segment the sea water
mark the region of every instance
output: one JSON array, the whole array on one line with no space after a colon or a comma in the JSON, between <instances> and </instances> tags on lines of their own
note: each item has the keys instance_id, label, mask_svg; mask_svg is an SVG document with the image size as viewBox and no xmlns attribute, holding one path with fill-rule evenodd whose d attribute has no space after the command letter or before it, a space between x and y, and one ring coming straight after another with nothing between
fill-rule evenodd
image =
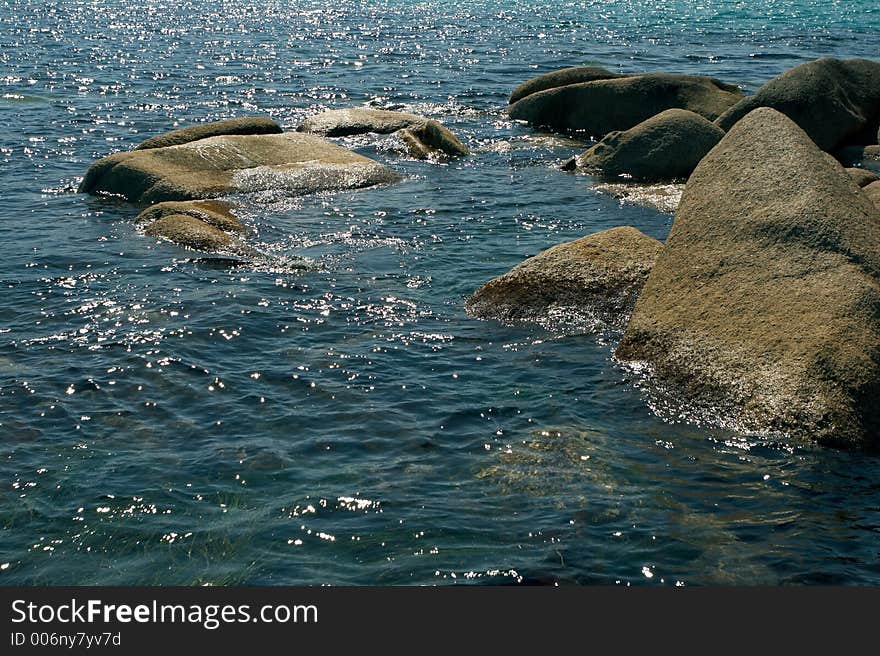
<instances>
[{"instance_id":1,"label":"sea water","mask_svg":"<svg viewBox=\"0 0 880 656\"><path fill-rule=\"evenodd\" d=\"M819 56L880 58L880 9L874 1L766 0L519 2L420 2L5 0L0 7L0 584L683 584L880 583L880 459L728 432L656 409L635 375L612 360L617 336L589 322L510 326L468 318L462 303L477 286L549 246L622 224L663 240L673 215L617 199L595 187L595 180L558 171L558 164L585 147L585 141L544 133L509 120L503 112L510 90L533 75L587 63L622 72L670 72L712 75L752 91L779 72ZM179 126L231 117L266 114L292 130L307 116L325 109L368 105L420 113L443 122L471 146L473 156L441 164L403 158L387 138L349 137L342 144L390 165L405 177L399 185L295 198L269 193L238 199L238 212L265 258L244 264L220 260L144 236L133 220L138 208L122 202L76 194L77 183L93 160Z\"/></svg>"}]
</instances>

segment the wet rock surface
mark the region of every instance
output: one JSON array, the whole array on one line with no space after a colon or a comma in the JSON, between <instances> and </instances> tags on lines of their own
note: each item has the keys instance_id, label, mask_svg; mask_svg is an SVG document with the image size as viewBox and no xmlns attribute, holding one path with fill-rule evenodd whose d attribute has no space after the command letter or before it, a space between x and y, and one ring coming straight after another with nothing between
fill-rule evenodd
<instances>
[{"instance_id":1,"label":"wet rock surface","mask_svg":"<svg viewBox=\"0 0 880 656\"><path fill-rule=\"evenodd\" d=\"M826 156L800 127L774 109L760 108L739 121L697 168L689 180L671 232L638 301L617 353L618 359L649 364L657 380L711 421L729 420L742 430L775 431L834 446L876 448L880 429L880 213L843 168Z\"/></svg>"}]
</instances>

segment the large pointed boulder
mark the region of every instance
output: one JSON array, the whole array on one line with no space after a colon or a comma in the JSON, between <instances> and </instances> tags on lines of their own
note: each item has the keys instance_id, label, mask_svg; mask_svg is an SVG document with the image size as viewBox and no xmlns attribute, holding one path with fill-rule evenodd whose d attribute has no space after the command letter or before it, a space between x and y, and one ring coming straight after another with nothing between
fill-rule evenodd
<instances>
[{"instance_id":1,"label":"large pointed boulder","mask_svg":"<svg viewBox=\"0 0 880 656\"><path fill-rule=\"evenodd\" d=\"M690 177L669 236L638 301L616 357L649 365L662 389L672 390L684 407L709 419L751 431L772 431L829 445L877 448L880 444L880 213L842 167L824 154L804 131L782 113L762 107L746 115L704 159Z\"/></svg>"}]
</instances>

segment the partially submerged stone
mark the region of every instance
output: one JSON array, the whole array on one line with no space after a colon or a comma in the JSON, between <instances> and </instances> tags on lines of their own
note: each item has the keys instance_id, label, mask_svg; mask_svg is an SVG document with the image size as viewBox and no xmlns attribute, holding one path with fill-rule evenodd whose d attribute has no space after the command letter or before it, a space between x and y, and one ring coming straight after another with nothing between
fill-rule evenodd
<instances>
[{"instance_id":1,"label":"partially submerged stone","mask_svg":"<svg viewBox=\"0 0 880 656\"><path fill-rule=\"evenodd\" d=\"M747 114L758 107L770 107L786 115L802 128L821 149L828 151L844 145L846 141L873 125L880 113L880 63L864 59L851 59L843 60L826 57L811 61L788 70L763 85L755 94L744 99L717 119L716 123L726 131Z\"/></svg>"},{"instance_id":2,"label":"partially submerged stone","mask_svg":"<svg viewBox=\"0 0 880 656\"><path fill-rule=\"evenodd\" d=\"M561 69L543 74L530 79L516 87L510 96L509 103L512 104L525 97L534 93L548 89L580 83L603 79L613 79L627 76L614 73L600 67L580 66Z\"/></svg>"},{"instance_id":3,"label":"partially submerged stone","mask_svg":"<svg viewBox=\"0 0 880 656\"><path fill-rule=\"evenodd\" d=\"M620 360L649 363L658 381L683 403L709 421L732 424L745 431L779 431L798 438L844 447L878 447L880 427L880 213L842 167L826 156L806 134L782 113L761 107L738 122L691 175L669 236L638 301L616 355Z\"/></svg>"},{"instance_id":4,"label":"partially submerged stone","mask_svg":"<svg viewBox=\"0 0 880 656\"><path fill-rule=\"evenodd\" d=\"M705 118L691 111L680 109L670 109L654 116L626 131L615 131L608 134L598 143L576 158L576 166L579 170L611 177L625 175L637 180L654 181L687 178L700 161L724 136L724 132Z\"/></svg>"},{"instance_id":5,"label":"partially submerged stone","mask_svg":"<svg viewBox=\"0 0 880 656\"><path fill-rule=\"evenodd\" d=\"M268 135L229 135L212 137L176 146L116 153L98 161L88 170L79 188L79 192L114 194L133 202L148 204L171 200L192 200L214 198L236 193L279 189L297 195L329 190L352 189L397 181L399 176L382 164L343 148L317 136L300 133L285 133Z\"/></svg>"},{"instance_id":6,"label":"partially submerged stone","mask_svg":"<svg viewBox=\"0 0 880 656\"><path fill-rule=\"evenodd\" d=\"M204 222L218 229L229 232L244 233L248 229L232 213L228 204L221 201L209 200L200 200L196 201L168 201L153 205L144 210L137 216L136 221L141 224L148 224L169 215L175 214L191 216Z\"/></svg>"},{"instance_id":7,"label":"partially submerged stone","mask_svg":"<svg viewBox=\"0 0 880 656\"><path fill-rule=\"evenodd\" d=\"M406 129L400 130L397 134L407 147L411 156L418 159L426 159L447 157L466 156L470 154L469 149L449 130L437 121L428 120L423 123Z\"/></svg>"},{"instance_id":8,"label":"partially submerged stone","mask_svg":"<svg viewBox=\"0 0 880 656\"><path fill-rule=\"evenodd\" d=\"M543 321L553 309L566 308L598 319L612 326L623 325L663 245L631 227L618 227L555 246L521 263L505 274L482 285L465 303L466 310L472 317L508 321Z\"/></svg>"},{"instance_id":9,"label":"partially submerged stone","mask_svg":"<svg viewBox=\"0 0 880 656\"><path fill-rule=\"evenodd\" d=\"M335 137L370 133L381 134L395 134L402 141L410 156L419 159L434 159L467 155L471 152L450 130L438 122L418 115L396 111L365 108L351 108L347 109L329 110L306 119L298 129L302 132L320 134L327 137Z\"/></svg>"},{"instance_id":10,"label":"partially submerged stone","mask_svg":"<svg viewBox=\"0 0 880 656\"><path fill-rule=\"evenodd\" d=\"M337 137L369 133L388 134L423 123L428 119L414 114L396 111L365 108L347 108L343 109L328 110L308 118L299 126L298 131L315 134L327 137Z\"/></svg>"},{"instance_id":11,"label":"partially submerged stone","mask_svg":"<svg viewBox=\"0 0 880 656\"><path fill-rule=\"evenodd\" d=\"M560 131L576 131L600 138L613 130L627 130L659 113L669 109L678 108L690 110L712 121L740 100L744 95L739 88L709 77L658 73L597 80L548 89L528 95L508 107L508 113L511 118Z\"/></svg>"},{"instance_id":12,"label":"partially submerged stone","mask_svg":"<svg viewBox=\"0 0 880 656\"><path fill-rule=\"evenodd\" d=\"M271 119L262 117L243 117L190 126L169 132L146 140L134 149L150 149L178 145L220 135L245 135L281 133L283 131L280 125Z\"/></svg>"},{"instance_id":13,"label":"partially submerged stone","mask_svg":"<svg viewBox=\"0 0 880 656\"><path fill-rule=\"evenodd\" d=\"M876 181L880 180L880 176L869 170L862 168L847 168L846 170L859 187L864 187Z\"/></svg>"},{"instance_id":14,"label":"partially submerged stone","mask_svg":"<svg viewBox=\"0 0 880 656\"><path fill-rule=\"evenodd\" d=\"M182 214L168 214L147 226L144 232L148 235L167 239L177 244L197 250L213 252L230 250L234 243L232 237L225 232L216 228L193 216Z\"/></svg>"}]
</instances>

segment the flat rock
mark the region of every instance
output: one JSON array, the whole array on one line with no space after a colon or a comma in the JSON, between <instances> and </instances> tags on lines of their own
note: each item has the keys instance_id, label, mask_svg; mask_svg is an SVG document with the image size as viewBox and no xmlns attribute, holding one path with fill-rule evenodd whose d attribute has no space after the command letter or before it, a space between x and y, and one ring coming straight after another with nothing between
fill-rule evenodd
<instances>
[{"instance_id":1,"label":"flat rock","mask_svg":"<svg viewBox=\"0 0 880 656\"><path fill-rule=\"evenodd\" d=\"M246 192L281 190L296 195L332 190L352 189L397 181L399 176L382 164L352 152L314 135L299 133L284 133L267 135L226 135L207 138L176 146L120 152L101 159L89 168L79 188L79 192L118 195L132 202L148 204L172 200L199 200Z\"/></svg>"},{"instance_id":2,"label":"flat rock","mask_svg":"<svg viewBox=\"0 0 880 656\"><path fill-rule=\"evenodd\" d=\"M671 232L639 299L617 352L618 359L648 364L660 386L679 401L683 409L701 419L749 431L767 431L843 447L877 447L880 424L880 213L845 170L820 150L807 134L786 116L770 108L759 108L740 120L699 165L687 183Z\"/></svg>"},{"instance_id":3,"label":"flat rock","mask_svg":"<svg viewBox=\"0 0 880 656\"><path fill-rule=\"evenodd\" d=\"M220 135L245 135L281 133L283 131L280 125L271 119L263 117L244 117L224 120L192 126L172 131L146 140L136 147L136 149L150 149L178 145Z\"/></svg>"},{"instance_id":4,"label":"flat rock","mask_svg":"<svg viewBox=\"0 0 880 656\"><path fill-rule=\"evenodd\" d=\"M614 73L600 67L580 66L561 69L543 74L530 79L516 87L510 96L509 103L512 104L525 97L534 93L548 89L596 80L626 77L626 75Z\"/></svg>"},{"instance_id":5,"label":"flat rock","mask_svg":"<svg viewBox=\"0 0 880 656\"><path fill-rule=\"evenodd\" d=\"M229 232L244 233L248 229L232 213L228 204L221 201L209 200L201 200L197 201L168 201L153 205L142 211L136 218L136 222L143 224L151 223L169 215L175 214L191 216L204 222L218 229Z\"/></svg>"},{"instance_id":6,"label":"flat rock","mask_svg":"<svg viewBox=\"0 0 880 656\"><path fill-rule=\"evenodd\" d=\"M803 129L821 149L828 151L844 145L847 140L873 125L880 113L880 63L864 59L847 59L822 58L789 69L765 84L753 95L744 99L717 119L716 124L726 131L747 114L758 107L770 107L785 114Z\"/></svg>"},{"instance_id":7,"label":"flat rock","mask_svg":"<svg viewBox=\"0 0 880 656\"><path fill-rule=\"evenodd\" d=\"M438 158L466 156L470 154L469 149L447 128L438 122L427 119L424 123L401 130L396 133L403 141L412 157L419 159L434 159Z\"/></svg>"},{"instance_id":8,"label":"flat rock","mask_svg":"<svg viewBox=\"0 0 880 656\"><path fill-rule=\"evenodd\" d=\"M614 130L627 130L659 113L669 109L678 108L690 110L712 121L743 98L743 93L739 88L709 77L658 73L597 80L553 88L533 93L510 105L507 111L511 118L525 121L536 126L545 126L558 131L578 131L594 137L601 137Z\"/></svg>"},{"instance_id":9,"label":"flat rock","mask_svg":"<svg viewBox=\"0 0 880 656\"><path fill-rule=\"evenodd\" d=\"M418 115L397 111L363 108L346 108L326 111L308 118L298 127L297 131L321 135L327 137L337 137L369 133L388 134L417 125L423 124L427 119Z\"/></svg>"},{"instance_id":10,"label":"flat rock","mask_svg":"<svg viewBox=\"0 0 880 656\"><path fill-rule=\"evenodd\" d=\"M465 303L466 310L472 317L508 321L543 321L552 310L560 308L572 309L581 314L592 316L612 326L623 326L662 246L659 242L630 227L618 227L555 246L522 262L507 273L482 285Z\"/></svg>"},{"instance_id":11,"label":"flat rock","mask_svg":"<svg viewBox=\"0 0 880 656\"><path fill-rule=\"evenodd\" d=\"M873 172L862 168L847 168L846 170L859 187L864 187L876 181L880 180L880 176Z\"/></svg>"},{"instance_id":12,"label":"flat rock","mask_svg":"<svg viewBox=\"0 0 880 656\"><path fill-rule=\"evenodd\" d=\"M670 109L654 116L626 131L614 131L608 134L598 143L576 158L576 165L579 170L611 177L625 175L639 181L657 181L687 178L701 160L724 136L724 132L707 119L691 111L680 109Z\"/></svg>"}]
</instances>

